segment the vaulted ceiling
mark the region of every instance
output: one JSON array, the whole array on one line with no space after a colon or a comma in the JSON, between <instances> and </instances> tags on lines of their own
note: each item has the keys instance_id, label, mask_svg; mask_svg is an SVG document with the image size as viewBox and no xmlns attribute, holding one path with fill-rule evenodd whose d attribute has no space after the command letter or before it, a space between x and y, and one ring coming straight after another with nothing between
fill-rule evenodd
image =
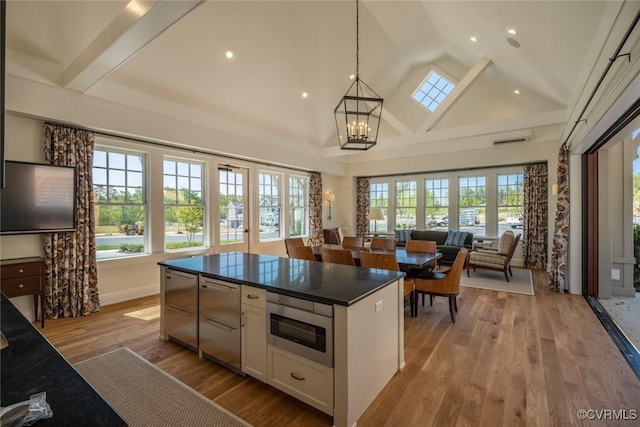
<instances>
[{"instance_id":1,"label":"vaulted ceiling","mask_svg":"<svg viewBox=\"0 0 640 427\"><path fill-rule=\"evenodd\" d=\"M395 156L412 148L432 145L442 151L490 146L497 139L529 134L532 142L560 139L612 21L608 1L363 1L360 5L360 77L385 100L378 146L363 154L339 150L333 110L350 85L355 68L355 1L129 1L9 1L7 8L7 72L96 97L170 116L190 110L190 120L215 123L240 136L258 128L273 146L307 151L343 162L363 161L369 156ZM430 113L410 97L432 68L458 83L446 102ZM235 53L231 60L224 55L229 48ZM517 35L507 34L507 27L515 29Z\"/></svg>"}]
</instances>

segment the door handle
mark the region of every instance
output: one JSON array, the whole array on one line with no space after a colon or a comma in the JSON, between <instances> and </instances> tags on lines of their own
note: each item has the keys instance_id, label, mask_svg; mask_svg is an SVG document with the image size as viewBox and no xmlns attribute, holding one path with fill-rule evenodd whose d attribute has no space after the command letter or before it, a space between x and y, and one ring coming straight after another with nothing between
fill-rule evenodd
<instances>
[{"instance_id":1,"label":"door handle","mask_svg":"<svg viewBox=\"0 0 640 427\"><path fill-rule=\"evenodd\" d=\"M188 310L175 305L174 304L166 303L166 308L168 308L178 312L185 315L191 315L195 314L195 313Z\"/></svg>"},{"instance_id":2,"label":"door handle","mask_svg":"<svg viewBox=\"0 0 640 427\"><path fill-rule=\"evenodd\" d=\"M244 233L248 233L250 231L248 229L244 229Z\"/></svg>"},{"instance_id":3,"label":"door handle","mask_svg":"<svg viewBox=\"0 0 640 427\"><path fill-rule=\"evenodd\" d=\"M247 297L249 299L259 299L259 296L251 294L248 294Z\"/></svg>"},{"instance_id":4,"label":"door handle","mask_svg":"<svg viewBox=\"0 0 640 427\"><path fill-rule=\"evenodd\" d=\"M234 328L228 326L222 323L210 318L206 318L206 323L223 330L231 334L234 330Z\"/></svg>"},{"instance_id":5,"label":"door handle","mask_svg":"<svg viewBox=\"0 0 640 427\"><path fill-rule=\"evenodd\" d=\"M208 287L212 287L218 289L228 291L236 291L237 289L236 287L223 285L221 284L207 283L205 283L201 285L202 288L207 289Z\"/></svg>"},{"instance_id":6,"label":"door handle","mask_svg":"<svg viewBox=\"0 0 640 427\"><path fill-rule=\"evenodd\" d=\"M293 379L300 381L304 381L305 379L305 377L302 377L297 375L293 372L291 372L290 375Z\"/></svg>"}]
</instances>

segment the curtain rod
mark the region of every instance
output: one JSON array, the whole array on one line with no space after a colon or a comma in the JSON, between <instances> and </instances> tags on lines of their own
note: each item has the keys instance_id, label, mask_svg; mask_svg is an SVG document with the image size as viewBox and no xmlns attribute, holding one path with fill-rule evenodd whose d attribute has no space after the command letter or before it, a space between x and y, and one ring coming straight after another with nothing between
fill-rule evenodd
<instances>
[{"instance_id":1,"label":"curtain rod","mask_svg":"<svg viewBox=\"0 0 640 427\"><path fill-rule=\"evenodd\" d=\"M219 153L212 150L207 150L194 148L190 148L171 144L148 140L142 138L119 135L119 134L103 131L94 130L84 127L49 121L44 121L45 124L65 127L78 130L88 131L98 135L132 141L161 147L186 151L196 154L201 154L215 156L234 160L243 161L266 166L307 173L315 172L315 171L287 166L279 165L256 160L245 159L240 157L233 156ZM227 167L231 165L223 165Z\"/></svg>"},{"instance_id":2,"label":"curtain rod","mask_svg":"<svg viewBox=\"0 0 640 427\"><path fill-rule=\"evenodd\" d=\"M358 176L355 178L375 178L398 177L418 175L428 174L449 172L464 171L470 171L488 169L505 168L517 166L524 166L536 164L546 164L549 162L545 160L546 161L536 161L521 163L517 163L474 167L463 168L447 169L424 171L417 171L408 173L396 174L371 175L363 176Z\"/></svg>"}]
</instances>

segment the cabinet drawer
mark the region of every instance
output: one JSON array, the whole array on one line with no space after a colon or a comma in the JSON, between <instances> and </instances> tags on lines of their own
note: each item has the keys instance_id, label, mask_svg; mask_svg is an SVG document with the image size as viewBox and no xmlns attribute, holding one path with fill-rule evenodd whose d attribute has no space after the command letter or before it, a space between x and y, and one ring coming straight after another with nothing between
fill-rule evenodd
<instances>
[{"instance_id":1,"label":"cabinet drawer","mask_svg":"<svg viewBox=\"0 0 640 427\"><path fill-rule=\"evenodd\" d=\"M246 304L260 308L266 309L266 290L246 285L243 285L241 291L241 298L242 304Z\"/></svg>"},{"instance_id":2,"label":"cabinet drawer","mask_svg":"<svg viewBox=\"0 0 640 427\"><path fill-rule=\"evenodd\" d=\"M11 278L33 276L40 276L41 272L41 263L23 263L25 264L2 265L0 271L0 276L3 280Z\"/></svg>"},{"instance_id":3,"label":"cabinet drawer","mask_svg":"<svg viewBox=\"0 0 640 427\"><path fill-rule=\"evenodd\" d=\"M328 414L333 416L333 369L298 356L269 345L268 355L269 363L268 373L270 385Z\"/></svg>"},{"instance_id":4,"label":"cabinet drawer","mask_svg":"<svg viewBox=\"0 0 640 427\"><path fill-rule=\"evenodd\" d=\"M31 277L7 279L3 278L0 284L2 291L7 297L18 296L26 294L40 292L40 277Z\"/></svg>"}]
</instances>

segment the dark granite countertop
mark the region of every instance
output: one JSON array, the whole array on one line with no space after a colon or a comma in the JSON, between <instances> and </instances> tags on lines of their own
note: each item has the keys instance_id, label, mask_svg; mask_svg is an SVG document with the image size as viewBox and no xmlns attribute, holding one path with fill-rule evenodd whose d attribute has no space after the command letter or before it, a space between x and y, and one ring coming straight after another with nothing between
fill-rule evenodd
<instances>
[{"instance_id":1,"label":"dark granite countertop","mask_svg":"<svg viewBox=\"0 0 640 427\"><path fill-rule=\"evenodd\" d=\"M351 305L402 277L405 273L392 271L357 267L256 254L251 254L240 252L230 252L221 254L197 256L160 262L158 264L180 271L200 274L238 284L254 286L278 293L319 302L347 306Z\"/></svg>"},{"instance_id":2,"label":"dark granite countertop","mask_svg":"<svg viewBox=\"0 0 640 427\"><path fill-rule=\"evenodd\" d=\"M1 379L0 406L4 407L29 399L30 395L45 391L47 400L53 412L52 418L37 421L36 426L58 426L62 427L77 426L115 427L128 425L123 420L29 321L18 311L4 294L0 294L1 303L0 310L0 327L10 345L0 351L0 371Z\"/></svg>"}]
</instances>

